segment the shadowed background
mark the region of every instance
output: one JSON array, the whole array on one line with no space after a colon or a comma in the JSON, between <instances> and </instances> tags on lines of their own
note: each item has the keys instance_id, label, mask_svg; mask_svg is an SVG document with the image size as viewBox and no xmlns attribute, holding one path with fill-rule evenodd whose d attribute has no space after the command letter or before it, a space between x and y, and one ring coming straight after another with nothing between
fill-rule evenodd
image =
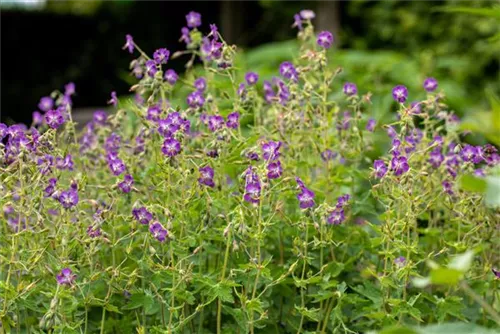
<instances>
[{"instance_id":1,"label":"shadowed background","mask_svg":"<svg viewBox=\"0 0 500 334\"><path fill-rule=\"evenodd\" d=\"M74 101L75 111L104 107L111 91L126 94L133 80L127 69L132 57L122 49L125 34L130 33L141 47L149 53L160 47L166 47L173 52L184 47L179 41L181 27L185 25L185 14L194 9L202 14L202 30L208 31L208 23L216 23L225 39L246 51L267 43L275 43L265 49L265 57L255 63L263 72L287 58L282 42L295 38L296 30L291 28L294 14L304 8L314 9L317 14L315 21L318 30L326 29L333 32L340 52L332 57L364 91L383 92L390 86L399 83L417 87L424 76L435 76L448 95L449 103L461 115L474 109L488 109L487 91L499 95L500 38L495 38L500 31L498 17L439 11L445 7L491 8L498 1L410 1L400 2L378 1L315 2L297 1L210 1L47 1L39 0L27 5L20 5L16 2L2 1L1 22L1 84L0 109L2 122L29 122L40 98L71 81L75 82L77 91ZM169 66L182 73L184 59L169 62Z\"/></svg>"}]
</instances>

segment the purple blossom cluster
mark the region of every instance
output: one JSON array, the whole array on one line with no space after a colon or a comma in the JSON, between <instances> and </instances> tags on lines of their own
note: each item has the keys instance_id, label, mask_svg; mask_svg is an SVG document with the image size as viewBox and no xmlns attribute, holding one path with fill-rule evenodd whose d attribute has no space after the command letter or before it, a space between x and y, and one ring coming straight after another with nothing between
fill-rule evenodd
<instances>
[{"instance_id":1,"label":"purple blossom cluster","mask_svg":"<svg viewBox=\"0 0 500 334\"><path fill-rule=\"evenodd\" d=\"M168 231L164 228L162 224L157 221L153 221L153 215L146 207L142 206L140 207L136 207L132 209L132 215L135 220L139 223L143 225L149 225L149 230L152 236L160 242L164 242L168 237Z\"/></svg>"},{"instance_id":2,"label":"purple blossom cluster","mask_svg":"<svg viewBox=\"0 0 500 334\"><path fill-rule=\"evenodd\" d=\"M345 210L344 210L348 203L350 199L350 194L346 194L339 197L338 197L336 205L334 210L331 211L328 216L327 219L328 224L339 225L343 222L345 221Z\"/></svg>"},{"instance_id":3,"label":"purple blossom cluster","mask_svg":"<svg viewBox=\"0 0 500 334\"><path fill-rule=\"evenodd\" d=\"M312 190L308 189L300 178L296 177L296 182L300 191L298 195L297 193L297 198L299 201L299 207L302 209L307 209L313 207L315 204L314 197L315 199L315 194Z\"/></svg>"},{"instance_id":4,"label":"purple blossom cluster","mask_svg":"<svg viewBox=\"0 0 500 334\"><path fill-rule=\"evenodd\" d=\"M250 203L254 204L258 204L260 200L261 190L261 185L258 174L257 174L252 166L249 166L245 173L245 185L244 200Z\"/></svg>"},{"instance_id":5,"label":"purple blossom cluster","mask_svg":"<svg viewBox=\"0 0 500 334\"><path fill-rule=\"evenodd\" d=\"M49 203L43 211L71 222L78 228L85 222L81 232L88 236L86 242L97 243L107 240L108 220L124 205L134 230L138 226L160 243L173 238L174 225L160 223L162 216L174 219L166 208L175 202L163 203L154 199L155 190L165 185L163 177L167 174L176 180L160 193L176 194L190 188L175 179L197 181L194 196L207 196L207 206L211 205L212 198L221 198L225 174L218 174L227 168L239 168L246 161L248 165L240 182L227 177L226 183L232 188L227 205L240 205L241 189L243 194L242 215L260 205L274 200L273 191L287 193L290 180L283 172L295 175L297 203L292 209L309 217L319 212L329 225L342 225L351 214L349 207L353 201L348 193L338 197L334 207L317 202L324 194L317 196L298 176L302 166L290 167L292 160L305 158L296 152L296 145L316 153L307 163L308 185L320 193L322 186L344 173L345 169L366 168L365 160L357 156L372 148L372 134L366 133L382 127L375 119L361 114L370 95L358 96L358 87L353 82L345 82L341 90L345 96L337 109L322 120L322 110L316 106L317 98L307 100L309 68L296 65L289 61L282 62L277 70L279 76L262 82L263 96L258 87L260 78L258 72L248 71L236 89L235 105L228 108L220 106L216 100L218 89L210 79L212 75L199 76L193 81L186 99L188 109L182 110L166 99L179 77L172 68L163 72L162 66L168 64L171 58L167 48L158 48L150 59L134 42L132 36L126 35L125 49L132 54L136 50L142 54L132 62L132 71L140 81L133 112L141 119L129 130L122 129L118 123L122 110L112 117L98 109L80 134L74 134L68 126L62 137L60 129L69 119L75 86L71 83L65 86L65 92L43 97L33 115L32 127L0 124L0 164L15 167L31 163L33 168L24 167L27 175L38 171L40 199ZM374 160L372 175L383 184L389 182L406 184L423 175L433 177L439 193L455 196L460 193L454 181L459 174L472 173L478 177L485 177L500 160L497 148L492 145L476 146L452 141L447 126L459 121L454 115L443 111L434 115L428 113L437 97L430 93L427 100L412 102L408 109L404 104L408 99L408 89L401 84L392 89L392 98L399 103L400 113L397 124L386 128L392 144L386 155ZM210 25L210 32L205 36L198 30L201 25L201 14L191 11L187 16L181 39L194 54L200 56L204 66L211 71L231 64L231 48L226 48L216 25ZM316 35L309 27L316 14L308 9L294 15L294 25L310 44L312 57L326 61L326 50L332 47L335 38L329 31L323 31ZM276 115L277 127L270 122L256 123L251 131L264 131L251 139L245 136L246 129L240 129L240 113L247 116L248 108L261 109L269 115ZM12 230L17 232L31 221L9 203L3 207L3 216ZM324 142L313 135L310 143L297 141L294 122L300 123L300 131L324 130ZM96 181L103 173L92 173L101 168L110 170L102 176L115 180L114 185L87 183L87 175L73 172L83 166ZM58 285L73 286L77 278L70 268L64 268L56 277ZM80 156L68 150L58 150L57 143L68 139L80 144ZM446 125L435 131L418 122L430 115ZM430 76L423 83L423 89L429 93L437 91L438 81ZM400 256L393 260L396 268L409 267L413 259ZM15 203L23 194L17 182L7 197ZM109 103L116 107L118 103L117 93L112 91ZM93 221L80 219L84 212L90 212ZM102 188L115 190L101 196L97 190ZM230 157L232 166L223 165L225 157ZM114 200L108 206L101 198ZM186 166L191 164L199 167L197 171ZM337 159L343 166L331 165ZM223 210L216 205L209 210ZM493 273L500 278L500 274L493 268ZM218 178L216 187L214 167ZM164 212L156 210L164 205ZM268 140L272 137L283 141Z\"/></svg>"}]
</instances>

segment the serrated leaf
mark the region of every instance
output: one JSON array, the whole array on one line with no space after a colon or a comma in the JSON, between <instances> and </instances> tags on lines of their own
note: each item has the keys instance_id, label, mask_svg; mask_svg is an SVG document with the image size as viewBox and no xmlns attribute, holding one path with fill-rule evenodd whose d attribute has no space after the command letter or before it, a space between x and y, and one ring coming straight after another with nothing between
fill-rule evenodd
<instances>
[{"instance_id":1,"label":"serrated leaf","mask_svg":"<svg viewBox=\"0 0 500 334\"><path fill-rule=\"evenodd\" d=\"M309 309L305 307L300 307L296 305L295 304L295 309L302 315L311 320L318 322L320 319L320 313L321 309L317 308L313 308Z\"/></svg>"},{"instance_id":2,"label":"serrated leaf","mask_svg":"<svg viewBox=\"0 0 500 334\"><path fill-rule=\"evenodd\" d=\"M119 310L117 306L110 304L106 304L105 309L110 312L122 314L123 313Z\"/></svg>"}]
</instances>

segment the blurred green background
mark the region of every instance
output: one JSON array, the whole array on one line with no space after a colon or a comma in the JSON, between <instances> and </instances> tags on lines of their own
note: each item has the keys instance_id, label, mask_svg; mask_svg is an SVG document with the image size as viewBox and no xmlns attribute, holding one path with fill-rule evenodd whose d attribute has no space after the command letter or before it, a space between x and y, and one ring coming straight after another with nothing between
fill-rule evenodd
<instances>
[{"instance_id":1,"label":"blurred green background","mask_svg":"<svg viewBox=\"0 0 500 334\"><path fill-rule=\"evenodd\" d=\"M332 66L344 68L335 88L340 91L342 82L348 80L356 83L361 92L373 92L374 115L383 119L391 110L390 89L397 84L405 84L409 87L411 101L423 98L422 82L427 75L437 78L440 86L447 94L447 104L460 115L478 115L491 111L500 92L500 1L494 1L312 1L257 1L253 2L207 1L53 1L35 0L28 3L24 1L2 1L1 22L2 55L1 60L1 117L3 122L28 122L41 97L71 81L76 83L78 94L74 100L75 108L96 108L105 104L111 90L126 95L129 86L135 80L128 72L128 64L133 58L121 49L126 32L132 34L137 43L147 52L152 53L156 48L166 47L173 51L182 49L183 45L178 41L181 27L185 25L185 14L191 10L199 11L203 16L202 30L208 31L208 23L217 23L225 39L239 46L243 53L240 60L245 67L266 76L276 75L279 63L294 58L296 30L291 28L294 14L305 7L317 12L315 23L319 28L334 31L337 50L330 52ZM171 67L182 73L184 59L180 58L170 62Z\"/></svg>"}]
</instances>

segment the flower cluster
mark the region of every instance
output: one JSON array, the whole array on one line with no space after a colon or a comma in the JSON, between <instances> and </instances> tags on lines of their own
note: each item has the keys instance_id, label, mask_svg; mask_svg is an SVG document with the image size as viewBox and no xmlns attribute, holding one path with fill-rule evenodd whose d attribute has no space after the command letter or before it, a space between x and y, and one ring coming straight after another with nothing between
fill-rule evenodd
<instances>
[{"instance_id":1,"label":"flower cluster","mask_svg":"<svg viewBox=\"0 0 500 334\"><path fill-rule=\"evenodd\" d=\"M491 192L482 193L483 185L496 177L500 156L494 144L468 144L458 117L445 106L436 79L429 77L415 88L398 85L384 93L395 113L387 114L373 110L368 89L331 65L329 55L336 39L330 31L314 32L314 11L302 10L292 18L300 40L299 55L258 68L250 61L232 67L236 48L226 43L213 23L207 33L201 32L202 18L198 12L188 12L181 38L183 49L175 52L160 47L149 56L126 34L124 49L135 56L129 68L138 81L129 100L112 91L109 110L96 110L89 122L78 129L71 116L73 83L40 99L31 125L0 123L0 204L4 226L0 235L0 269L7 279L6 302L2 316L2 324L18 322L18 332L85 331L100 328L128 333L140 328L151 333L162 327L171 332L254 332L281 323L285 331L362 332L389 324L456 318L493 324L494 318L475 309L465 316L458 290L433 286L433 297L410 282L431 258L471 248L478 251L467 277L489 301L491 288L500 274L492 265L495 245L491 236L498 231L498 212L490 208ZM38 328L24 328L38 313L26 314L26 305L45 310ZM184 74L165 68L184 55L191 55ZM469 186L468 180L479 180L479 186ZM384 310L385 317L374 316Z\"/></svg>"}]
</instances>

